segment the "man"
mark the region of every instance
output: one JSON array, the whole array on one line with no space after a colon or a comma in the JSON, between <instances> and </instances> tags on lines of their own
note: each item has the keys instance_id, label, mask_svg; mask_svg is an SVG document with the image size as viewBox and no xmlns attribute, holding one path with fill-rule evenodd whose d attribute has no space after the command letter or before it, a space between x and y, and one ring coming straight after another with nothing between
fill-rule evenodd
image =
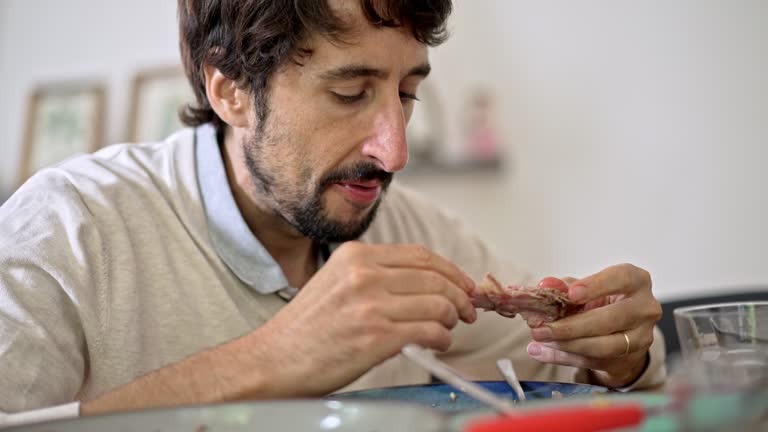
<instances>
[{"instance_id":1,"label":"man","mask_svg":"<svg viewBox=\"0 0 768 432\"><path fill-rule=\"evenodd\" d=\"M568 279L570 297L590 310L531 331L521 321L475 312L468 295L484 272L493 272L505 282L536 283L519 271L500 262L461 224L390 180L408 161L405 130L420 84L430 71L426 46L442 42L451 1L373 1L179 0L182 57L198 102L182 116L191 127L160 143L112 146L94 154L75 158L34 175L0 210L0 411L16 412L80 401L80 414L231 400L321 396L336 390L425 382L430 375L396 354L411 341L433 349L444 359L474 379L498 379L493 360L512 357L523 379L576 380L619 388L647 387L663 382L663 350L653 331L660 313L647 272L630 265L613 266L583 279Z\"/></svg>"}]
</instances>

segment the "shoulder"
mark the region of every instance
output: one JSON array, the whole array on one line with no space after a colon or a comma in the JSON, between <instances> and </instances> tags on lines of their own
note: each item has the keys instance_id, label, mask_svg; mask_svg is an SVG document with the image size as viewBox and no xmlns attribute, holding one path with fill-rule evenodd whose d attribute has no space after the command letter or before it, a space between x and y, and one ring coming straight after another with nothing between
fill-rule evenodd
<instances>
[{"instance_id":1,"label":"shoulder","mask_svg":"<svg viewBox=\"0 0 768 432\"><path fill-rule=\"evenodd\" d=\"M90 202L115 203L125 202L137 195L168 194L169 190L183 186L190 188L195 188L194 133L192 129L183 129L162 142L111 145L91 154L78 155L36 173L10 198L6 205L16 203L36 203L43 197L47 197L62 205L75 205L79 202L86 205Z\"/></svg>"},{"instance_id":2,"label":"shoulder","mask_svg":"<svg viewBox=\"0 0 768 432\"><path fill-rule=\"evenodd\" d=\"M46 169L35 175L17 190L0 208L0 266L9 270L14 269L21 280L30 287L38 282L34 282L37 274L47 274L50 278L46 283L54 280L59 284L65 273L69 275L79 274L84 256L78 256L75 251L83 251L86 245L101 245L102 235L94 219L93 209L68 179L55 170ZM0 281L0 289L9 289L10 280Z\"/></svg>"},{"instance_id":3,"label":"shoulder","mask_svg":"<svg viewBox=\"0 0 768 432\"><path fill-rule=\"evenodd\" d=\"M22 231L50 232L58 226L68 231L88 226L99 220L114 219L115 215L129 213L146 206L151 202L159 202L178 194L167 192L181 183L180 177L188 178L189 187L194 187L194 155L192 130L183 130L162 142L138 144L118 144L104 148L92 154L78 155L48 168L42 169L21 186L0 208L0 232L5 239L27 237Z\"/></svg>"},{"instance_id":4,"label":"shoulder","mask_svg":"<svg viewBox=\"0 0 768 432\"><path fill-rule=\"evenodd\" d=\"M94 153L76 156L41 172L42 176L56 174L66 177L73 184L77 186L93 183L105 186L117 183L125 184L150 182L157 183L168 183L179 170L192 172L194 168L194 131L190 129L183 129L160 142L113 144Z\"/></svg>"}]
</instances>

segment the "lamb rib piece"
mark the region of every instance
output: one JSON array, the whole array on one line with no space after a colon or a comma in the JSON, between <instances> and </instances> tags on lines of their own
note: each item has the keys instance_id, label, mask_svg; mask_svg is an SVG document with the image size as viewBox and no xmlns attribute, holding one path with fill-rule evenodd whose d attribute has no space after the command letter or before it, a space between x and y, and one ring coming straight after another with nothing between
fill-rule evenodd
<instances>
[{"instance_id":1,"label":"lamb rib piece","mask_svg":"<svg viewBox=\"0 0 768 432\"><path fill-rule=\"evenodd\" d=\"M527 287L516 285L504 287L489 273L470 296L474 306L488 311L495 311L505 317L513 318L519 313L531 328L538 327L545 323L552 322L562 318L582 311L583 307L570 301L566 293L554 288Z\"/></svg>"}]
</instances>

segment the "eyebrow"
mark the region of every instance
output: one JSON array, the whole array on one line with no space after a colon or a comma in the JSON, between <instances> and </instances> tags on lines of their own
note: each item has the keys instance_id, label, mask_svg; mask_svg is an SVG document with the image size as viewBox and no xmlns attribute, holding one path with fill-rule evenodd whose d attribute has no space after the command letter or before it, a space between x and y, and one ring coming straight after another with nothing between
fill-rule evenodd
<instances>
[{"instance_id":1,"label":"eyebrow","mask_svg":"<svg viewBox=\"0 0 768 432\"><path fill-rule=\"evenodd\" d=\"M390 74L383 70L364 65L354 64L343 66L323 72L320 77L326 80L347 80L359 78L370 77L381 79L386 79ZM416 76L426 78L432 69L429 63L424 63L410 69L405 77Z\"/></svg>"}]
</instances>

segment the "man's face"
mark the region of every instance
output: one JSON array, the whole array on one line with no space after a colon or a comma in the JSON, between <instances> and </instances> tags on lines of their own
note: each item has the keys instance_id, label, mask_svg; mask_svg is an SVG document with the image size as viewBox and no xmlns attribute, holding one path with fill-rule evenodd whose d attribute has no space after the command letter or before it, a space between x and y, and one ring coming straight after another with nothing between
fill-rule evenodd
<instances>
[{"instance_id":1,"label":"man's face","mask_svg":"<svg viewBox=\"0 0 768 432\"><path fill-rule=\"evenodd\" d=\"M367 229L394 173L404 167L408 159L405 128L413 109L417 87L429 71L427 48L413 38L408 29L374 28L368 24L355 4L332 2L338 16L354 24L355 31L347 37L352 44L333 43L320 37L311 38L306 45L313 53L297 59L301 65L289 61L272 76L267 90L269 111L262 127L256 127L243 144L246 163L256 188L259 205L265 205L305 236L323 242L355 239Z\"/></svg>"}]
</instances>

